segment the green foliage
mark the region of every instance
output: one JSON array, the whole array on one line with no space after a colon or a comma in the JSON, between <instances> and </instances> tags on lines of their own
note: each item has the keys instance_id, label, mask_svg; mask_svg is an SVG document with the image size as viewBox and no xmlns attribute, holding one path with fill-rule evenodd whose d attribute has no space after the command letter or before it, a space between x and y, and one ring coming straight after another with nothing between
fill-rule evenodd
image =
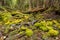
<instances>
[{"instance_id":1,"label":"green foliage","mask_svg":"<svg viewBox=\"0 0 60 40\"><path fill-rule=\"evenodd\" d=\"M42 34L43 34L42 37L44 39L50 37L50 36L58 36L59 33L59 30L58 29L60 29L60 23L57 21L57 19L56 20L54 19L54 20L48 20L45 18L45 16L47 17L46 14L41 15L42 13L49 13L52 12L53 10L55 11L55 10L59 10L60 8L59 8L59 2L57 0L56 3L55 2L48 1L46 4L46 0L39 0L39 1L35 0L35 1L32 0L32 1L31 0L4 0L4 3L7 3L4 6L0 6L0 7L2 10L5 10L1 12L0 12L0 24L2 24L2 26L0 25L1 32L6 36L6 35L9 36L7 38L10 37L10 39L13 38L13 40L14 40L15 37L16 35L16 34L24 35L24 38L26 35L27 37L31 37L33 35L33 36L36 35L37 36L37 35L40 35L42 29ZM25 12L25 11L30 11L30 8L32 8L33 11L30 12L33 12L33 13L30 14L25 14L20 12L20 11L24 11ZM35 7L39 7L39 8L37 8L37 10L36 11L39 10L42 6L43 10L40 12L39 13L36 13L36 12L35 13L33 11L34 11ZM50 5L47 5L51 3L55 3L53 5L50 6ZM39 21L33 22L33 20L38 20ZM4 8L7 7L7 10ZM15 11L12 11L13 8ZM48 15L49 17L48 18L50 18L50 16ZM45 8L47 8L46 11ZM16 9L19 9L16 11ZM50 2L50 3L48 3L48 2ZM38 32L37 34L36 32ZM29 2L31 2L29 3ZM41 4L39 5L39 4ZM40 5L42 5L40 6ZM9 10L7 11L7 10ZM8 12L8 11L10 11ZM36 31L34 32L34 31ZM45 33L47 33L45 34ZM39 2L39 3L38 2ZM48 3L48 4L47 3ZM37 5L37 6L36 6ZM57 6L56 6L57 5ZM44 7L44 8L43 7ZM44 11L44 12L43 12ZM59 20L60 20L60 19ZM39 32L40 32L40 33ZM14 37L14 38L13 38ZM18 40L18 39L17 39ZM36 39L37 40L37 39ZM46 40L47 40L47 39Z\"/></svg>"},{"instance_id":2,"label":"green foliage","mask_svg":"<svg viewBox=\"0 0 60 40\"><path fill-rule=\"evenodd\" d=\"M19 29L24 31L28 28L23 26Z\"/></svg>"},{"instance_id":3,"label":"green foliage","mask_svg":"<svg viewBox=\"0 0 60 40\"><path fill-rule=\"evenodd\" d=\"M28 36L32 36L33 35L33 31L30 29L26 29L26 35Z\"/></svg>"},{"instance_id":4,"label":"green foliage","mask_svg":"<svg viewBox=\"0 0 60 40\"><path fill-rule=\"evenodd\" d=\"M53 22L51 21L47 21L47 25L49 26L52 26L53 24Z\"/></svg>"},{"instance_id":5,"label":"green foliage","mask_svg":"<svg viewBox=\"0 0 60 40\"><path fill-rule=\"evenodd\" d=\"M44 39L44 40L49 38L47 37L53 37L51 36L55 37L58 36L59 32L59 31L52 29L50 30L44 34L42 35L42 39Z\"/></svg>"},{"instance_id":6,"label":"green foliage","mask_svg":"<svg viewBox=\"0 0 60 40\"><path fill-rule=\"evenodd\" d=\"M10 13L8 12L4 13L2 15L3 20L6 21L10 19L12 17Z\"/></svg>"},{"instance_id":7,"label":"green foliage","mask_svg":"<svg viewBox=\"0 0 60 40\"><path fill-rule=\"evenodd\" d=\"M50 30L49 30L48 34L50 34L50 36L56 36L60 33L56 30L52 30L54 29Z\"/></svg>"},{"instance_id":8,"label":"green foliage","mask_svg":"<svg viewBox=\"0 0 60 40\"><path fill-rule=\"evenodd\" d=\"M35 29L37 32L42 30L43 32L43 37L42 35L43 40L45 38L47 38L51 36L57 36L59 33L58 29L60 29L60 23L56 20L43 20L45 19L41 20L38 18L36 18L32 15L34 14L24 14L18 11L13 11L11 12L1 12L0 15L0 24L4 24L2 26L4 27L3 32L7 34L9 35L7 36L12 36L17 34L22 35L29 37L30 37L36 33L34 33ZM33 22L33 20L37 20L35 19L39 20L37 22ZM38 14L37 15L38 17ZM32 23L33 23L33 24L32 25ZM55 27L56 27L56 28L55 29ZM46 34L45 35L45 33L46 33Z\"/></svg>"},{"instance_id":9,"label":"green foliage","mask_svg":"<svg viewBox=\"0 0 60 40\"><path fill-rule=\"evenodd\" d=\"M41 26L40 29L43 31L48 31L48 28L46 27Z\"/></svg>"},{"instance_id":10,"label":"green foliage","mask_svg":"<svg viewBox=\"0 0 60 40\"><path fill-rule=\"evenodd\" d=\"M2 21L8 20L12 17L11 14L12 13L6 12L2 12L1 14L0 12L1 18L4 20Z\"/></svg>"},{"instance_id":11,"label":"green foliage","mask_svg":"<svg viewBox=\"0 0 60 40\"><path fill-rule=\"evenodd\" d=\"M53 24L53 22L51 21L44 21L46 20L42 21L39 23L35 23L34 25L44 31L47 31L54 28L52 26Z\"/></svg>"},{"instance_id":12,"label":"green foliage","mask_svg":"<svg viewBox=\"0 0 60 40\"><path fill-rule=\"evenodd\" d=\"M40 23L35 23L34 26L39 27L40 27Z\"/></svg>"},{"instance_id":13,"label":"green foliage","mask_svg":"<svg viewBox=\"0 0 60 40\"><path fill-rule=\"evenodd\" d=\"M22 35L26 32L22 31L18 33L20 34L21 35Z\"/></svg>"}]
</instances>

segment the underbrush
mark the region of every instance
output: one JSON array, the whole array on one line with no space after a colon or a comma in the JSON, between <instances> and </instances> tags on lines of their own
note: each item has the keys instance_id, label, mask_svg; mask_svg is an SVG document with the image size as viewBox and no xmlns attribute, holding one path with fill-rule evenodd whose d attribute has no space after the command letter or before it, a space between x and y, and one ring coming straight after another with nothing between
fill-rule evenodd
<instances>
[{"instance_id":1,"label":"underbrush","mask_svg":"<svg viewBox=\"0 0 60 40\"><path fill-rule=\"evenodd\" d=\"M44 19L45 18L45 16L43 16L40 13L38 13L34 15L34 14L25 14L17 11L12 11L12 12L0 12L0 32L3 33L2 35L3 40L5 39L5 40L17 40L18 39L24 40L25 39L28 40L29 39L29 40L37 40L37 36L36 36L38 33L41 33L39 34L41 37L42 40L45 40L46 38L48 38L48 37L57 37L59 35L60 32L59 32L60 31L60 20L59 19ZM30 37L31 39L29 39ZM41 34L41 35L40 35Z\"/></svg>"}]
</instances>

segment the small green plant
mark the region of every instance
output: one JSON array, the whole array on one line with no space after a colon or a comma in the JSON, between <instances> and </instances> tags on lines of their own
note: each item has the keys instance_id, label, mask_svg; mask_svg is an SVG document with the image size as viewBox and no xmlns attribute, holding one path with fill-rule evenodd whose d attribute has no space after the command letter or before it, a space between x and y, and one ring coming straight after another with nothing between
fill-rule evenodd
<instances>
[{"instance_id":1,"label":"small green plant","mask_svg":"<svg viewBox=\"0 0 60 40\"><path fill-rule=\"evenodd\" d=\"M49 26L52 26L53 24L53 22L51 21L47 21L47 25Z\"/></svg>"},{"instance_id":2,"label":"small green plant","mask_svg":"<svg viewBox=\"0 0 60 40\"><path fill-rule=\"evenodd\" d=\"M2 21L6 21L10 19L11 19L12 16L11 15L9 12L4 12L0 13L0 18Z\"/></svg>"},{"instance_id":3,"label":"small green plant","mask_svg":"<svg viewBox=\"0 0 60 40\"><path fill-rule=\"evenodd\" d=\"M51 21L46 21L44 20L39 23L35 23L34 27L35 26L37 27L41 30L46 31L53 29L53 22Z\"/></svg>"},{"instance_id":4,"label":"small green plant","mask_svg":"<svg viewBox=\"0 0 60 40\"><path fill-rule=\"evenodd\" d=\"M43 31L48 31L48 28L43 26L42 26L39 28Z\"/></svg>"},{"instance_id":5,"label":"small green plant","mask_svg":"<svg viewBox=\"0 0 60 40\"><path fill-rule=\"evenodd\" d=\"M25 31L26 31L27 27L23 26L21 26L20 30Z\"/></svg>"},{"instance_id":6,"label":"small green plant","mask_svg":"<svg viewBox=\"0 0 60 40\"><path fill-rule=\"evenodd\" d=\"M50 30L49 30L48 34L50 35L48 36L56 36L60 33L56 30L52 30L54 29Z\"/></svg>"},{"instance_id":7,"label":"small green plant","mask_svg":"<svg viewBox=\"0 0 60 40\"><path fill-rule=\"evenodd\" d=\"M36 23L33 25L39 28L40 27L40 23Z\"/></svg>"},{"instance_id":8,"label":"small green plant","mask_svg":"<svg viewBox=\"0 0 60 40\"><path fill-rule=\"evenodd\" d=\"M30 29L26 29L26 35L28 36L32 36L33 35L33 31Z\"/></svg>"}]
</instances>

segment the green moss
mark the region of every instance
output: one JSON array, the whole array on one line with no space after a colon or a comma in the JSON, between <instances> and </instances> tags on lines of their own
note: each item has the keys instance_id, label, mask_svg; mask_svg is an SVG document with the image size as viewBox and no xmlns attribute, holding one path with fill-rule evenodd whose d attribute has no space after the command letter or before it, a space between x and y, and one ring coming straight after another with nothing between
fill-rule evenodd
<instances>
[{"instance_id":1,"label":"green moss","mask_svg":"<svg viewBox=\"0 0 60 40\"><path fill-rule=\"evenodd\" d=\"M39 27L40 27L40 23L35 23L34 26Z\"/></svg>"},{"instance_id":2,"label":"green moss","mask_svg":"<svg viewBox=\"0 0 60 40\"><path fill-rule=\"evenodd\" d=\"M26 29L26 35L28 36L32 36L33 35L33 31L30 29Z\"/></svg>"},{"instance_id":3,"label":"green moss","mask_svg":"<svg viewBox=\"0 0 60 40\"><path fill-rule=\"evenodd\" d=\"M53 30L49 30L48 34L50 34L50 36L57 36L59 33L59 31L55 30L51 29Z\"/></svg>"},{"instance_id":4,"label":"green moss","mask_svg":"<svg viewBox=\"0 0 60 40\"><path fill-rule=\"evenodd\" d=\"M57 36L59 33L58 29L60 29L60 23L57 20L53 20L51 19L51 20L45 20L43 19L43 20L40 20L40 16L38 16L38 14L33 16L32 14L23 14L23 13L21 13L20 14L17 12L17 13L13 12L10 14L10 12L2 12L1 17L0 17L0 22L2 21L2 24L3 24L4 28L3 30L4 30L4 33L7 33L7 34L12 35L12 36L16 34L19 34L22 35L25 34L27 36L31 37L33 35L33 31L38 30L36 31L35 34L37 31L41 31L41 30L44 31L46 34L43 35L43 38L46 38L50 36ZM32 25L32 21L37 19L39 21ZM17 14L15 16L12 16L12 14ZM25 23L28 23L28 25L25 26ZM28 22L31 22L31 23L28 23ZM13 27L13 29L10 28ZM13 26L12 24L14 24ZM20 24L22 25L20 26ZM57 28L55 29L55 27ZM18 17L16 18L16 17ZM11 19L11 18L13 18ZM24 23L24 22L26 22ZM32 30L34 30L32 31ZM36 18L35 17L36 17ZM1 23L0 23L1 24ZM16 25L17 24L17 25ZM2 30L2 29L1 30ZM55 30L54 29L55 29Z\"/></svg>"},{"instance_id":5,"label":"green moss","mask_svg":"<svg viewBox=\"0 0 60 40\"><path fill-rule=\"evenodd\" d=\"M46 27L41 26L40 29L43 31L48 31L48 28Z\"/></svg>"},{"instance_id":6,"label":"green moss","mask_svg":"<svg viewBox=\"0 0 60 40\"><path fill-rule=\"evenodd\" d=\"M47 21L47 25L49 26L52 26L53 24L53 22L51 21Z\"/></svg>"},{"instance_id":7,"label":"green moss","mask_svg":"<svg viewBox=\"0 0 60 40\"><path fill-rule=\"evenodd\" d=\"M20 30L21 30L25 31L27 28L28 27L21 26Z\"/></svg>"}]
</instances>

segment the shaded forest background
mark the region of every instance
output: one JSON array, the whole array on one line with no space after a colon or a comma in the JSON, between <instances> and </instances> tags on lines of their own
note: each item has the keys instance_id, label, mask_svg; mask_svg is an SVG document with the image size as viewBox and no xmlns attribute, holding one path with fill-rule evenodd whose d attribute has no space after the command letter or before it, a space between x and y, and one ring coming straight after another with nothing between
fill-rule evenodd
<instances>
[{"instance_id":1,"label":"shaded forest background","mask_svg":"<svg viewBox=\"0 0 60 40\"><path fill-rule=\"evenodd\" d=\"M45 10L50 8L52 10L60 10L60 0L0 0L0 9L2 6L7 9L19 10L23 12L31 12L29 11L33 12L36 11ZM3 8L2 7L2 9L3 9Z\"/></svg>"}]
</instances>

